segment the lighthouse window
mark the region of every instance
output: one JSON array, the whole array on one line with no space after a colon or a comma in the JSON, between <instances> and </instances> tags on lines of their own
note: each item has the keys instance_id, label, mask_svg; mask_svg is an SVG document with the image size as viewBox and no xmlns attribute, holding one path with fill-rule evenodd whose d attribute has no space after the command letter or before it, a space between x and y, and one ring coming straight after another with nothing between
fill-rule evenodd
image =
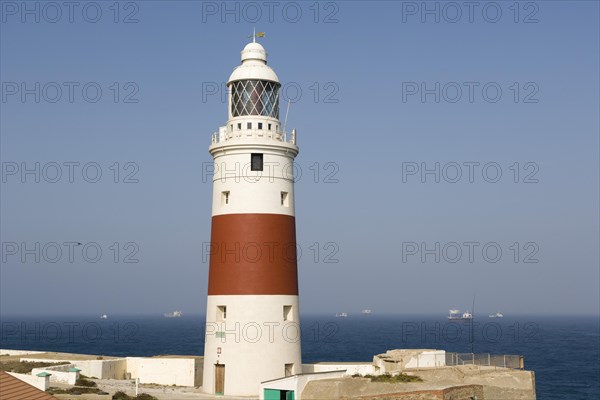
<instances>
[{"instance_id":1,"label":"lighthouse window","mask_svg":"<svg viewBox=\"0 0 600 400\"><path fill-rule=\"evenodd\" d=\"M222 204L224 205L228 205L230 200L230 192L228 191L223 191L222 194Z\"/></svg>"},{"instance_id":2,"label":"lighthouse window","mask_svg":"<svg viewBox=\"0 0 600 400\"><path fill-rule=\"evenodd\" d=\"M289 363L291 364L285 364L284 368L285 370L285 377L292 376L293 374L293 363Z\"/></svg>"},{"instance_id":3,"label":"lighthouse window","mask_svg":"<svg viewBox=\"0 0 600 400\"><path fill-rule=\"evenodd\" d=\"M227 316L227 310L226 306L222 305L221 306L217 306L217 321L225 321Z\"/></svg>"},{"instance_id":4,"label":"lighthouse window","mask_svg":"<svg viewBox=\"0 0 600 400\"><path fill-rule=\"evenodd\" d=\"M242 124L240 123L237 124L237 129L240 130L242 129Z\"/></svg>"},{"instance_id":5,"label":"lighthouse window","mask_svg":"<svg viewBox=\"0 0 600 400\"><path fill-rule=\"evenodd\" d=\"M288 192L281 192L281 205L287 207L289 207L289 202L288 197L289 199Z\"/></svg>"},{"instance_id":6,"label":"lighthouse window","mask_svg":"<svg viewBox=\"0 0 600 400\"><path fill-rule=\"evenodd\" d=\"M286 321L293 321L292 306L290 305L284 305L283 308L283 320Z\"/></svg>"},{"instance_id":7,"label":"lighthouse window","mask_svg":"<svg viewBox=\"0 0 600 400\"><path fill-rule=\"evenodd\" d=\"M263 171L263 154L261 153L252 153L251 156L251 171Z\"/></svg>"},{"instance_id":8,"label":"lighthouse window","mask_svg":"<svg viewBox=\"0 0 600 400\"><path fill-rule=\"evenodd\" d=\"M270 122L268 125L268 130L271 130L272 129L272 125Z\"/></svg>"},{"instance_id":9,"label":"lighthouse window","mask_svg":"<svg viewBox=\"0 0 600 400\"><path fill-rule=\"evenodd\" d=\"M258 123L258 129L261 130L263 129L263 123Z\"/></svg>"},{"instance_id":10,"label":"lighthouse window","mask_svg":"<svg viewBox=\"0 0 600 400\"><path fill-rule=\"evenodd\" d=\"M252 124L253 123L249 122L247 124L247 129L252 129Z\"/></svg>"}]
</instances>

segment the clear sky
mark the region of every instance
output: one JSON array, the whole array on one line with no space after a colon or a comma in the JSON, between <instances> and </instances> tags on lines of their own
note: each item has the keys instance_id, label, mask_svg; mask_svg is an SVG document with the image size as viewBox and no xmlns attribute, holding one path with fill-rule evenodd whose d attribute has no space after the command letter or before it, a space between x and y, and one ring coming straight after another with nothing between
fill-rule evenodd
<instances>
[{"instance_id":1,"label":"clear sky","mask_svg":"<svg viewBox=\"0 0 600 400\"><path fill-rule=\"evenodd\" d=\"M446 314L449 307L468 308L476 292L479 311L512 314L599 314L599 9L597 1L477 2L470 8L461 2L352 2L238 3L175 1L121 2L116 9L112 1L79 2L71 9L59 3L1 1L1 154L2 159L0 305L1 314L159 314L177 309L189 314L205 312L208 266L202 244L210 241L211 183L204 173L212 134L227 120L227 107L215 90L239 63L240 52L253 28L267 33L260 41L269 53L269 60L292 101L287 127L298 129L300 179L296 185L296 209L302 313L354 311L369 307L378 313L413 313ZM69 260L69 242L81 242ZM21 172L39 168L39 176ZM440 171L422 175L423 169Z\"/></svg>"}]
</instances>

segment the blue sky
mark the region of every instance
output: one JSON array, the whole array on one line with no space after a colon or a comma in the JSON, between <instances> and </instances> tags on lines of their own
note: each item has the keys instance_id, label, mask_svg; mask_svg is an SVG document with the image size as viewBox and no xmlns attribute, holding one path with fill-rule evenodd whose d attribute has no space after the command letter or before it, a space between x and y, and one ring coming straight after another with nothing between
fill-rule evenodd
<instances>
[{"instance_id":1,"label":"blue sky","mask_svg":"<svg viewBox=\"0 0 600 400\"><path fill-rule=\"evenodd\" d=\"M202 245L210 240L211 183L203 177L211 134L227 121L226 103L206 90L226 81L254 27L267 35L261 42L292 101L287 127L298 129L300 179L296 185L296 207L302 313L353 311L368 307L376 312L445 314L450 307L468 308L475 292L481 312L502 311L506 314L599 314L598 200L599 54L598 1L484 2L478 2L471 14L461 3L427 2L428 10L439 10L439 22L417 2L275 2L272 17L264 3L227 3L228 14L220 2L178 1L120 2L117 13L112 1L82 2L71 12L38 2L2 2L1 61L2 252L0 307L1 314L157 314L176 309L189 313L204 313L208 268ZM72 263L64 242L80 242L103 252L98 261L75 248ZM439 183L432 174L421 176L421 169L434 169L439 162ZM22 168L35 169L39 162L40 181L32 174L21 176ZM25 252L39 244L39 262ZM52 243L59 243L63 254L56 257ZM469 261L467 243L473 243L473 262ZM68 181L69 164L74 169L73 182ZM472 183L468 178L469 164L474 168ZM457 164L463 175L454 179ZM56 179L56 164L63 175Z\"/></svg>"}]
</instances>

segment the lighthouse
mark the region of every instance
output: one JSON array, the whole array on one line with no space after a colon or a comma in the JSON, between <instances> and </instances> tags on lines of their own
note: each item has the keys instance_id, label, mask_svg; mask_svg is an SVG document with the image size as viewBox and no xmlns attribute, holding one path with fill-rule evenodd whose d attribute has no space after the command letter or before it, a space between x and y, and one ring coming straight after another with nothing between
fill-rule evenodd
<instances>
[{"instance_id":1,"label":"lighthouse","mask_svg":"<svg viewBox=\"0 0 600 400\"><path fill-rule=\"evenodd\" d=\"M241 51L241 64L235 68L228 80L228 121L213 136L209 151L214 161L211 235L203 379L204 391L211 394L258 396L261 382L301 373L301 356L296 248L293 162L298 153L295 130L287 134L279 118L279 92L281 85L275 72L267 64L267 52L255 39Z\"/></svg>"}]
</instances>

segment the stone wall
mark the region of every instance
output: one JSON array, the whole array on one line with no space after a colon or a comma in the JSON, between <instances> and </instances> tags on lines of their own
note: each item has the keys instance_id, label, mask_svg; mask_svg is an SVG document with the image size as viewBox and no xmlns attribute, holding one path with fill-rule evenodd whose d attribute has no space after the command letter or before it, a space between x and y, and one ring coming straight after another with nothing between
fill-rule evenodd
<instances>
[{"instance_id":1,"label":"stone wall","mask_svg":"<svg viewBox=\"0 0 600 400\"><path fill-rule=\"evenodd\" d=\"M335 397L331 397L332 399L347 400L438 400L471 400L476 397L479 400L488 400L484 395L484 391L482 385L464 385L447 388L432 390L413 390L396 392L392 393L363 395L359 393L363 390L355 386L352 390L356 390L356 394L350 394L346 390L346 394ZM307 400L324 398L322 393L328 390L325 386L321 387L326 381L317 381L311 383L302 394L302 399Z\"/></svg>"}]
</instances>

